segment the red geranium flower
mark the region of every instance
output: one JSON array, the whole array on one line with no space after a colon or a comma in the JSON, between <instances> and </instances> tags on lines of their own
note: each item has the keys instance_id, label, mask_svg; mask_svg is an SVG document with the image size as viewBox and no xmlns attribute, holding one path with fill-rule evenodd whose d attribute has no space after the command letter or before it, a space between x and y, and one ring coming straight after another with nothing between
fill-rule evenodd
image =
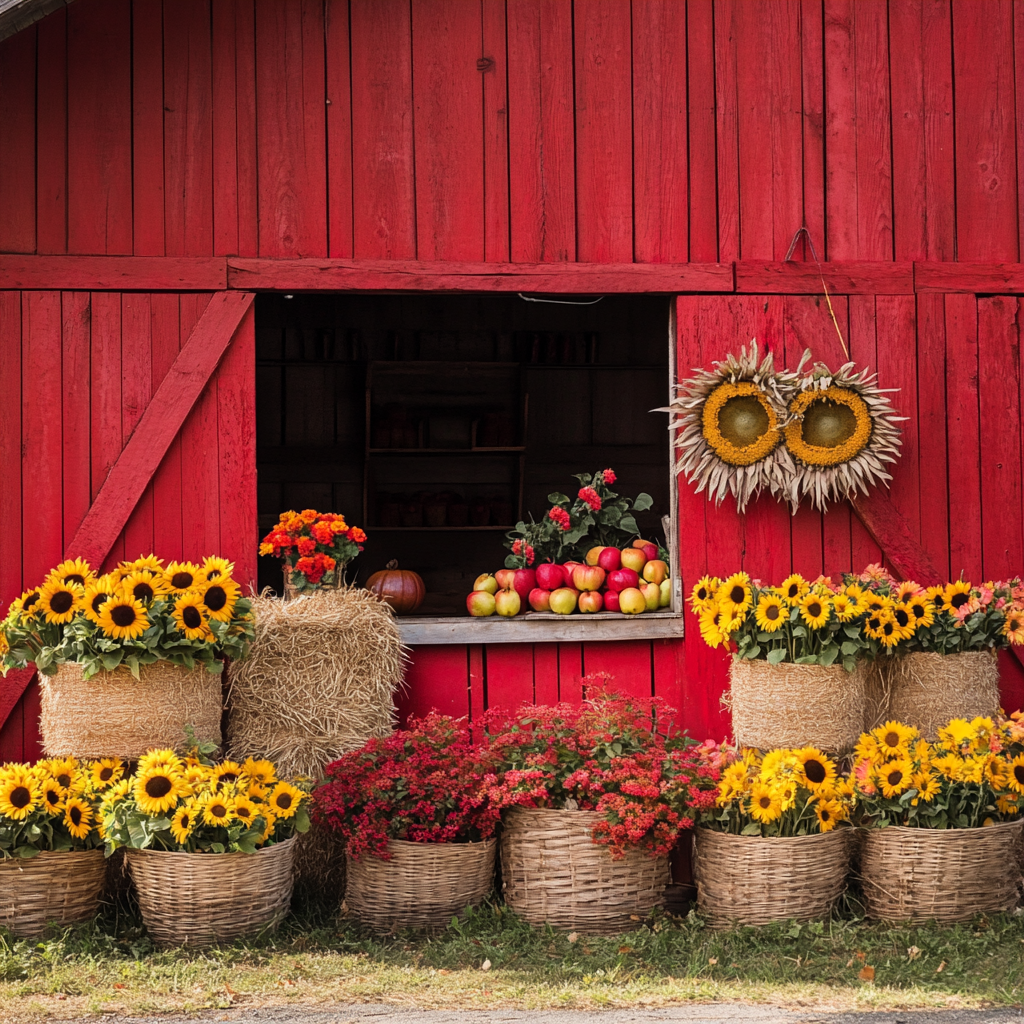
<instances>
[{"instance_id":1,"label":"red geranium flower","mask_svg":"<svg viewBox=\"0 0 1024 1024\"><path fill-rule=\"evenodd\" d=\"M602 476L605 483L612 486L616 481L617 478L615 472L610 468L602 470Z\"/></svg>"},{"instance_id":2,"label":"red geranium flower","mask_svg":"<svg viewBox=\"0 0 1024 1024\"><path fill-rule=\"evenodd\" d=\"M585 502L592 510L597 511L601 509L602 505L602 501L600 497L594 489L590 487L582 487L578 493L578 497Z\"/></svg>"},{"instance_id":3,"label":"red geranium flower","mask_svg":"<svg viewBox=\"0 0 1024 1024\"><path fill-rule=\"evenodd\" d=\"M556 506L551 509L548 514L549 518L559 526L564 531L568 531L571 526L571 521L568 513L563 508Z\"/></svg>"}]
</instances>

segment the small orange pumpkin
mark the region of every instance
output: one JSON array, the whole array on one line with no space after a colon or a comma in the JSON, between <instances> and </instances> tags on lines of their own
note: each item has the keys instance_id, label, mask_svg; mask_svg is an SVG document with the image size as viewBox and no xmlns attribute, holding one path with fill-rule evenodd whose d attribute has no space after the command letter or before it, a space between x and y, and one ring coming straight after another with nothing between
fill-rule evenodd
<instances>
[{"instance_id":1,"label":"small orange pumpkin","mask_svg":"<svg viewBox=\"0 0 1024 1024\"><path fill-rule=\"evenodd\" d=\"M372 574L367 581L366 588L388 603L397 614L412 614L422 603L425 596L425 586L421 577L415 572L408 570L399 570L397 560L391 560L385 569Z\"/></svg>"}]
</instances>

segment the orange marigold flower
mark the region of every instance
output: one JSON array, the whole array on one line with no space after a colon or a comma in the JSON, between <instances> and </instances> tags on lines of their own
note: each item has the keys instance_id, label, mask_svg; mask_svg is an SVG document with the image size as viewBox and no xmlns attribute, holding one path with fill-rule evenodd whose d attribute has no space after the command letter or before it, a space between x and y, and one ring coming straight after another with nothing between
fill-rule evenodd
<instances>
[{"instance_id":1,"label":"orange marigold flower","mask_svg":"<svg viewBox=\"0 0 1024 1024\"><path fill-rule=\"evenodd\" d=\"M274 545L265 542L260 544L259 549L259 555L269 555L274 553Z\"/></svg>"},{"instance_id":2,"label":"orange marigold flower","mask_svg":"<svg viewBox=\"0 0 1024 1024\"><path fill-rule=\"evenodd\" d=\"M307 509L301 513L302 520L306 523L312 523L318 518L318 514L315 510Z\"/></svg>"},{"instance_id":3,"label":"orange marigold flower","mask_svg":"<svg viewBox=\"0 0 1024 1024\"><path fill-rule=\"evenodd\" d=\"M298 559L295 566L295 571L297 571L307 575L313 571L315 567L314 559L307 557L303 557Z\"/></svg>"},{"instance_id":4,"label":"orange marigold flower","mask_svg":"<svg viewBox=\"0 0 1024 1024\"><path fill-rule=\"evenodd\" d=\"M333 570L337 564L335 558L328 556L324 556L323 561L324 568L328 571Z\"/></svg>"},{"instance_id":5,"label":"orange marigold flower","mask_svg":"<svg viewBox=\"0 0 1024 1024\"><path fill-rule=\"evenodd\" d=\"M316 550L316 542L313 538L307 537L303 537L298 540L297 546L300 556L306 556L310 555Z\"/></svg>"},{"instance_id":6,"label":"orange marigold flower","mask_svg":"<svg viewBox=\"0 0 1024 1024\"><path fill-rule=\"evenodd\" d=\"M344 520L340 519L331 523L331 530L333 534L345 533L347 528Z\"/></svg>"},{"instance_id":7,"label":"orange marigold flower","mask_svg":"<svg viewBox=\"0 0 1024 1024\"><path fill-rule=\"evenodd\" d=\"M348 531L347 535L348 539L356 543L363 543L366 539L366 534L361 528L353 527Z\"/></svg>"},{"instance_id":8,"label":"orange marigold flower","mask_svg":"<svg viewBox=\"0 0 1024 1024\"><path fill-rule=\"evenodd\" d=\"M313 536L319 543L327 545L331 543L334 535L330 524L323 522L319 522L311 527L311 532Z\"/></svg>"},{"instance_id":9,"label":"orange marigold flower","mask_svg":"<svg viewBox=\"0 0 1024 1024\"><path fill-rule=\"evenodd\" d=\"M288 520L286 527L287 531L292 534L297 534L303 527L305 523L301 516L294 516Z\"/></svg>"}]
</instances>

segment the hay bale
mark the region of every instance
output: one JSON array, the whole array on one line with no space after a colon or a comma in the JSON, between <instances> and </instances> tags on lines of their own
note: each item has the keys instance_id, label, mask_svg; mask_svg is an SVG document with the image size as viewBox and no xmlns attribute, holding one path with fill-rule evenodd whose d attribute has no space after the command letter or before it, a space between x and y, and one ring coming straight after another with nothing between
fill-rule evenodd
<instances>
[{"instance_id":1,"label":"hay bale","mask_svg":"<svg viewBox=\"0 0 1024 1024\"><path fill-rule=\"evenodd\" d=\"M405 654L391 608L363 588L349 587L337 590L316 592L287 602L264 595L254 599L255 636L248 659L232 667L228 696L228 755L236 760L251 756L271 758L283 774L321 777L325 765L363 744L370 737L389 735L396 723L395 692L402 683Z\"/></svg>"},{"instance_id":2,"label":"hay bale","mask_svg":"<svg viewBox=\"0 0 1024 1024\"><path fill-rule=\"evenodd\" d=\"M863 726L865 710L865 674L862 666L849 673L841 666L802 665L786 663L773 666L764 660L734 658L730 670L731 691L728 702L731 706L734 737L737 745L765 750L792 747L814 746L833 754L849 751L857 742Z\"/></svg>"}]
</instances>

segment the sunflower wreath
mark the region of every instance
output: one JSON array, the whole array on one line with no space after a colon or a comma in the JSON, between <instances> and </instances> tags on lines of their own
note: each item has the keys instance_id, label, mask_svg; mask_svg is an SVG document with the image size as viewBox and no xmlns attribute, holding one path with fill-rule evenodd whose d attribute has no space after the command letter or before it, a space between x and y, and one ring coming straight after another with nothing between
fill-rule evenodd
<instances>
[{"instance_id":1,"label":"sunflower wreath","mask_svg":"<svg viewBox=\"0 0 1024 1024\"><path fill-rule=\"evenodd\" d=\"M800 380L798 393L790 400L783 430L786 447L796 465L782 492L794 512L806 496L813 506L824 512L828 502L850 498L874 485L888 483L892 477L885 467L898 459L901 440L897 423L906 418L897 416L884 390L877 387L877 376L866 369L854 374L854 364L848 361L834 374L823 364L815 364L813 371Z\"/></svg>"},{"instance_id":2,"label":"sunflower wreath","mask_svg":"<svg viewBox=\"0 0 1024 1024\"><path fill-rule=\"evenodd\" d=\"M705 492L719 504L728 492L734 496L739 512L766 487L775 496L783 495L797 469L783 442L789 404L799 391L799 373L775 370L772 352L759 359L758 343L753 339L749 348L714 364L714 370L695 370L696 376L678 385L675 400L663 411L671 413L670 429L678 430L675 443L680 452L675 471L685 474L698 493Z\"/></svg>"}]
</instances>

